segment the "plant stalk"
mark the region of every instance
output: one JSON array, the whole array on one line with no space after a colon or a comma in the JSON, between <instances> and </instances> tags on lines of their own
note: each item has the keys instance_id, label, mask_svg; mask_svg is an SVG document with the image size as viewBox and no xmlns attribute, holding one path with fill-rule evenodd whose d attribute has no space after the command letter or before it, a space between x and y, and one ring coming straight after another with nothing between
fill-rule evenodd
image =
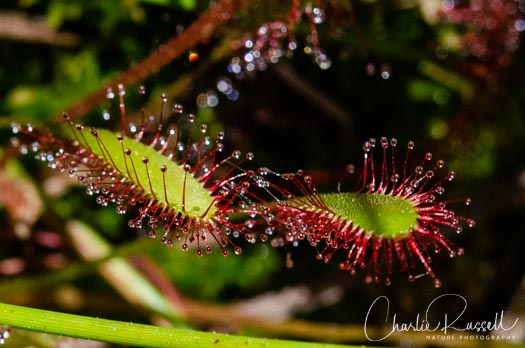
<instances>
[{"instance_id":1,"label":"plant stalk","mask_svg":"<svg viewBox=\"0 0 525 348\"><path fill-rule=\"evenodd\" d=\"M177 329L103 319L50 311L0 303L0 323L16 328L46 333L133 346L162 348L163 347L182 347L261 347L270 348L274 347L293 348L330 348L343 347L339 345L249 337L224 334Z\"/></svg>"}]
</instances>

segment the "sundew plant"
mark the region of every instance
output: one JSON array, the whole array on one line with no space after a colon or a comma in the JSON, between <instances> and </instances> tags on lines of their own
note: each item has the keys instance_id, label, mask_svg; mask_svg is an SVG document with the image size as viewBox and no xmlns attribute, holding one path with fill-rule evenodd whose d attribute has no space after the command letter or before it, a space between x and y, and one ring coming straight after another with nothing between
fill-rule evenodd
<instances>
[{"instance_id":1,"label":"sundew plant","mask_svg":"<svg viewBox=\"0 0 525 348\"><path fill-rule=\"evenodd\" d=\"M37 0L12 2L0 6L0 40L2 47L0 117L0 217L3 223L0 248L0 344L9 347L127 347L317 347L394 345L477 346L523 343L523 254L524 160L522 151L525 132L522 34L525 29L525 5L518 0L398 2L342 1L152 1L87 3ZM452 317L455 324L442 327Z\"/></svg>"}]
</instances>

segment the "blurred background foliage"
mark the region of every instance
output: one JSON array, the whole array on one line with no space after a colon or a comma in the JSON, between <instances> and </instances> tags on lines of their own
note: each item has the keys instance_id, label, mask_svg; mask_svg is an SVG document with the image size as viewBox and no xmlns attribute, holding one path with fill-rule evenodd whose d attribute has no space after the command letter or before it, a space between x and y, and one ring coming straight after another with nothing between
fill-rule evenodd
<instances>
[{"instance_id":1,"label":"blurred background foliage","mask_svg":"<svg viewBox=\"0 0 525 348\"><path fill-rule=\"evenodd\" d=\"M82 261L82 249L96 249L97 245L74 244L64 228L70 220L83 221L112 244L116 256L143 255L154 267L138 270L147 275L158 269L183 308L196 301L201 306L240 306L256 317L294 318L360 328L372 300L387 294L396 313L408 320L424 310L423 305L442 293L459 293L469 301L462 322L493 319L494 313L503 309L508 316L525 318L523 275L525 264L525 204L525 65L523 40L525 3L517 0L402 0L390 1L358 0L296 1L300 9L322 9L314 26L304 13L292 28L297 49L287 55L288 37L281 38L282 51L260 50L271 55L251 70L248 42L257 43L257 29L268 23L288 23L293 1L244 1L245 6L214 31L206 42L195 42L190 50L140 82L148 92L145 101L138 98L138 85L127 86L128 111L137 113L142 104L151 114L158 114L161 92L209 125L212 134L224 128L228 148L255 152L254 168L264 166L286 173L301 168L311 173L322 190L334 190L348 163L361 164L361 143L370 137L397 137L401 143L416 141L415 159L430 151L458 174L454 183L446 187L448 199L471 197L474 203L468 208L458 204L456 213L476 219L476 227L449 238L466 249L465 255L452 260L442 253L434 258L433 267L444 285L436 290L427 276L409 284L404 273L397 275L389 288L381 284L370 285L337 269L337 263L325 265L315 260L315 251L304 245L292 250L295 268L284 268L284 252L263 244L245 247L243 256L224 258L217 254L201 259L177 249L166 248L127 228L127 218L114 213L114 209L100 207L76 185L30 158L17 156L9 147L11 121L50 125L57 116L157 50L161 44L178 35L210 8L207 0L121 0L93 2L54 0L11 0L0 4L0 115L2 156L0 171L0 301L132 321L152 321L149 311L131 304L96 272L101 262ZM180 324L196 328L350 343L368 343L360 330L353 338L338 339L318 331L313 338L246 324L228 311L215 314L231 320L227 323L189 313ZM87 115L78 115L78 121L100 125L107 110L117 119L118 106L105 101L95 105ZM56 341L19 332L25 345L54 346ZM271 304L261 309L254 304L267 295ZM417 343L441 345L446 343L413 340ZM517 341L525 337L522 322Z\"/></svg>"}]
</instances>

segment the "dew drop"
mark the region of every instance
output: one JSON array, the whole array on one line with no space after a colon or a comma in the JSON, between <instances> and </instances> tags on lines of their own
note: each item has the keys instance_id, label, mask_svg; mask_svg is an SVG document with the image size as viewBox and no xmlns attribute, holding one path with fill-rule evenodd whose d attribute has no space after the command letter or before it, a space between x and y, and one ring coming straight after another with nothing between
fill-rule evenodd
<instances>
[{"instance_id":1,"label":"dew drop","mask_svg":"<svg viewBox=\"0 0 525 348\"><path fill-rule=\"evenodd\" d=\"M396 147L397 145L397 138L393 138L390 140L390 144L392 147Z\"/></svg>"},{"instance_id":2,"label":"dew drop","mask_svg":"<svg viewBox=\"0 0 525 348\"><path fill-rule=\"evenodd\" d=\"M106 206L108 205L108 201L106 197L102 196L98 196L96 199L96 203L102 205L102 206Z\"/></svg>"},{"instance_id":3,"label":"dew drop","mask_svg":"<svg viewBox=\"0 0 525 348\"><path fill-rule=\"evenodd\" d=\"M189 248L187 243L183 243L181 246L181 247L183 251L187 251L188 249Z\"/></svg>"},{"instance_id":4,"label":"dew drop","mask_svg":"<svg viewBox=\"0 0 525 348\"><path fill-rule=\"evenodd\" d=\"M381 140L381 142L382 148L386 149L388 146L388 141L386 137L382 137Z\"/></svg>"},{"instance_id":5,"label":"dew drop","mask_svg":"<svg viewBox=\"0 0 525 348\"><path fill-rule=\"evenodd\" d=\"M178 114L182 114L183 112L183 106L180 104L173 104L172 108L173 112L174 112Z\"/></svg>"},{"instance_id":6,"label":"dew drop","mask_svg":"<svg viewBox=\"0 0 525 348\"><path fill-rule=\"evenodd\" d=\"M442 284L440 280L436 278L435 280L434 278L434 285L436 288L440 288Z\"/></svg>"},{"instance_id":7,"label":"dew drop","mask_svg":"<svg viewBox=\"0 0 525 348\"><path fill-rule=\"evenodd\" d=\"M260 167L257 171L258 174L263 176L268 175L269 171L269 169L265 167Z\"/></svg>"},{"instance_id":8,"label":"dew drop","mask_svg":"<svg viewBox=\"0 0 525 348\"><path fill-rule=\"evenodd\" d=\"M400 177L398 173L394 173L396 174L391 175L391 182L397 183L399 181L399 177Z\"/></svg>"},{"instance_id":9,"label":"dew drop","mask_svg":"<svg viewBox=\"0 0 525 348\"><path fill-rule=\"evenodd\" d=\"M376 71L376 65L374 63L370 62L368 62L365 66L365 71L368 76L372 76L375 75Z\"/></svg>"},{"instance_id":10,"label":"dew drop","mask_svg":"<svg viewBox=\"0 0 525 348\"><path fill-rule=\"evenodd\" d=\"M156 238L156 232L154 231L150 231L148 234L149 238L153 238L152 239Z\"/></svg>"},{"instance_id":11,"label":"dew drop","mask_svg":"<svg viewBox=\"0 0 525 348\"><path fill-rule=\"evenodd\" d=\"M239 159L241 155L241 152L239 150L235 150L234 152L233 150L232 157L235 159Z\"/></svg>"},{"instance_id":12,"label":"dew drop","mask_svg":"<svg viewBox=\"0 0 525 348\"><path fill-rule=\"evenodd\" d=\"M108 99L112 99L116 96L115 95L113 91L109 86L106 91L106 98Z\"/></svg>"},{"instance_id":13,"label":"dew drop","mask_svg":"<svg viewBox=\"0 0 525 348\"><path fill-rule=\"evenodd\" d=\"M325 18L325 14L323 10L319 8L315 7L317 8L313 8L312 12L314 16L313 18L313 22L316 24L320 24L324 22Z\"/></svg>"},{"instance_id":14,"label":"dew drop","mask_svg":"<svg viewBox=\"0 0 525 348\"><path fill-rule=\"evenodd\" d=\"M471 205L472 201L471 198L466 198L465 201L465 205L467 206Z\"/></svg>"},{"instance_id":15,"label":"dew drop","mask_svg":"<svg viewBox=\"0 0 525 348\"><path fill-rule=\"evenodd\" d=\"M254 158L254 154L252 152L248 152L245 157L247 157L245 158L249 161L252 161Z\"/></svg>"},{"instance_id":16,"label":"dew drop","mask_svg":"<svg viewBox=\"0 0 525 348\"><path fill-rule=\"evenodd\" d=\"M187 117L187 119L189 123L193 123L195 120L195 115L193 114L189 114Z\"/></svg>"},{"instance_id":17,"label":"dew drop","mask_svg":"<svg viewBox=\"0 0 525 348\"><path fill-rule=\"evenodd\" d=\"M355 165L351 164L348 164L346 167L346 171L348 174L352 174L354 173L356 168Z\"/></svg>"},{"instance_id":18,"label":"dew drop","mask_svg":"<svg viewBox=\"0 0 525 348\"><path fill-rule=\"evenodd\" d=\"M0 345L1 345L5 344L6 340L11 336L11 329L9 326L5 325L0 325Z\"/></svg>"},{"instance_id":19,"label":"dew drop","mask_svg":"<svg viewBox=\"0 0 525 348\"><path fill-rule=\"evenodd\" d=\"M119 84L118 87L119 92L119 96L124 96L126 94L125 89L123 84Z\"/></svg>"},{"instance_id":20,"label":"dew drop","mask_svg":"<svg viewBox=\"0 0 525 348\"><path fill-rule=\"evenodd\" d=\"M475 226L476 222L475 224L475 220L471 219L467 219L467 221L468 227L472 227L471 228Z\"/></svg>"},{"instance_id":21,"label":"dew drop","mask_svg":"<svg viewBox=\"0 0 525 348\"><path fill-rule=\"evenodd\" d=\"M448 181L452 181L455 177L455 173L454 171L450 171L447 176L446 178Z\"/></svg>"},{"instance_id":22,"label":"dew drop","mask_svg":"<svg viewBox=\"0 0 525 348\"><path fill-rule=\"evenodd\" d=\"M166 103L168 100L167 95L164 93L162 93L161 96L161 101L162 103Z\"/></svg>"},{"instance_id":23,"label":"dew drop","mask_svg":"<svg viewBox=\"0 0 525 348\"><path fill-rule=\"evenodd\" d=\"M200 127L201 134L202 132L203 134L206 133L207 129L207 125L206 124L202 124Z\"/></svg>"},{"instance_id":24,"label":"dew drop","mask_svg":"<svg viewBox=\"0 0 525 348\"><path fill-rule=\"evenodd\" d=\"M272 247L280 247L282 244L282 242L281 238L273 238L270 243ZM271 235L273 233L273 229L271 234L270 232L269 234Z\"/></svg>"},{"instance_id":25,"label":"dew drop","mask_svg":"<svg viewBox=\"0 0 525 348\"><path fill-rule=\"evenodd\" d=\"M330 68L332 64L332 62L330 58L320 49L316 49L315 52L315 57L314 59L316 63L322 70L326 70Z\"/></svg>"},{"instance_id":26,"label":"dew drop","mask_svg":"<svg viewBox=\"0 0 525 348\"><path fill-rule=\"evenodd\" d=\"M146 91L145 86L141 85L139 88L138 93L141 95L145 95Z\"/></svg>"},{"instance_id":27,"label":"dew drop","mask_svg":"<svg viewBox=\"0 0 525 348\"><path fill-rule=\"evenodd\" d=\"M385 80L389 79L391 76L391 69L389 65L387 64L382 64L381 67L381 77Z\"/></svg>"},{"instance_id":28,"label":"dew drop","mask_svg":"<svg viewBox=\"0 0 525 348\"><path fill-rule=\"evenodd\" d=\"M432 153L429 152L425 154L425 159L426 161L430 161L432 158Z\"/></svg>"},{"instance_id":29,"label":"dew drop","mask_svg":"<svg viewBox=\"0 0 525 348\"><path fill-rule=\"evenodd\" d=\"M16 124L17 123L12 123L11 126L12 133L15 134L19 133L20 129L20 125Z\"/></svg>"},{"instance_id":30,"label":"dew drop","mask_svg":"<svg viewBox=\"0 0 525 348\"><path fill-rule=\"evenodd\" d=\"M342 270L346 270L346 264L343 262L342 261L339 265L339 269Z\"/></svg>"}]
</instances>

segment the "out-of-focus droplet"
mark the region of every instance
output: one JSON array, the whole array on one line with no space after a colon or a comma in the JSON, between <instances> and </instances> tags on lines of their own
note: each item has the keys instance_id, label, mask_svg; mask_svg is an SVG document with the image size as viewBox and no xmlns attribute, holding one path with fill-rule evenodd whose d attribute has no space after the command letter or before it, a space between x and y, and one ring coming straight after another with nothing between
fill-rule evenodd
<instances>
[{"instance_id":1,"label":"out-of-focus droplet","mask_svg":"<svg viewBox=\"0 0 525 348\"><path fill-rule=\"evenodd\" d=\"M195 61L199 60L199 56L198 53L191 51L188 55L188 61L193 62L197 62Z\"/></svg>"}]
</instances>

